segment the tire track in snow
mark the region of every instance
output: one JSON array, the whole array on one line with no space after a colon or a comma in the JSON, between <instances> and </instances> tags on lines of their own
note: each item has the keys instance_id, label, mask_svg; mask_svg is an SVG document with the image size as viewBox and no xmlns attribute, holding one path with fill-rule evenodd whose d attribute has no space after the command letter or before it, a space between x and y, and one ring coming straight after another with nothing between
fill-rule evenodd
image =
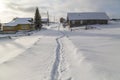
<instances>
[{"instance_id":1,"label":"tire track in snow","mask_svg":"<svg viewBox=\"0 0 120 80\"><path fill-rule=\"evenodd\" d=\"M59 74L59 68L58 70L60 63L60 54L62 50L62 45L60 39L64 37L66 35L62 33L61 32L62 35L60 37L56 38L57 47L56 50L56 58L54 63L53 66L51 73L51 80L58 80Z\"/></svg>"}]
</instances>

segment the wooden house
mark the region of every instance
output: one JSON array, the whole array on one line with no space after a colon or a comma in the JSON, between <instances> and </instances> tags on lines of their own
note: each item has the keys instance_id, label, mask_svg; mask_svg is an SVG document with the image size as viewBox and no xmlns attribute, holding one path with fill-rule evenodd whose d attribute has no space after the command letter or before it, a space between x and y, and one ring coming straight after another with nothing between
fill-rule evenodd
<instances>
[{"instance_id":1,"label":"wooden house","mask_svg":"<svg viewBox=\"0 0 120 80\"><path fill-rule=\"evenodd\" d=\"M28 31L33 29L32 24L33 26L33 19L31 18L16 18L14 19L10 22L9 23L5 23L3 26L3 31L5 32L9 32L22 31L20 30L24 31Z\"/></svg>"},{"instance_id":2,"label":"wooden house","mask_svg":"<svg viewBox=\"0 0 120 80\"><path fill-rule=\"evenodd\" d=\"M88 25L99 24L108 24L109 17L108 17L106 13L102 12L86 12L82 13L68 13L67 16L67 21L70 27L76 27L84 25Z\"/></svg>"}]
</instances>

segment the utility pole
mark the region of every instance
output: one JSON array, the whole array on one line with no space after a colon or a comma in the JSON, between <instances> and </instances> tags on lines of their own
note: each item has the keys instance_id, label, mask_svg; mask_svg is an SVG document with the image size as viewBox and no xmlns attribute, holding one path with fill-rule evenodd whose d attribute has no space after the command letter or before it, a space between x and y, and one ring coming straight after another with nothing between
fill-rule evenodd
<instances>
[{"instance_id":1,"label":"utility pole","mask_svg":"<svg viewBox=\"0 0 120 80\"><path fill-rule=\"evenodd\" d=\"M2 24L0 19L0 31L2 31Z\"/></svg>"},{"instance_id":2,"label":"utility pole","mask_svg":"<svg viewBox=\"0 0 120 80\"><path fill-rule=\"evenodd\" d=\"M47 23L49 27L49 12L47 10Z\"/></svg>"},{"instance_id":3,"label":"utility pole","mask_svg":"<svg viewBox=\"0 0 120 80\"><path fill-rule=\"evenodd\" d=\"M54 23L55 21L56 23L55 19L56 20L54 15Z\"/></svg>"}]
</instances>

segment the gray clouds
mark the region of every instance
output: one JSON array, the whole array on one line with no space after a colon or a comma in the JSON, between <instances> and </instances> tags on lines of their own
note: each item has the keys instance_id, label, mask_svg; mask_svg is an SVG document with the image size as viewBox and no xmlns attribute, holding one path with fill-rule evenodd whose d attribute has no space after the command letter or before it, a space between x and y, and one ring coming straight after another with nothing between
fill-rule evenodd
<instances>
[{"instance_id":1,"label":"gray clouds","mask_svg":"<svg viewBox=\"0 0 120 80\"><path fill-rule=\"evenodd\" d=\"M118 7L120 8L119 4L120 2L119 0L108 0L110 1L106 0L9 0L6 5L10 8L14 10L16 10L26 12L32 12L34 11L34 7L38 6L38 8L39 6L41 10L50 10L52 12L58 12L59 10L59 14L61 10L63 12L76 11L81 11L79 12L87 11L85 12L90 11L105 11L107 12L108 11L109 13L110 9L114 9L115 11Z\"/></svg>"},{"instance_id":2,"label":"gray clouds","mask_svg":"<svg viewBox=\"0 0 120 80\"><path fill-rule=\"evenodd\" d=\"M46 13L44 12L49 11L51 15L60 17L61 16L66 16L67 12L91 12L95 11L106 12L110 15L108 16L115 17L120 17L120 10L119 10L120 8L119 3L120 5L120 0L2 0L6 6L7 10L13 12L24 15L24 14L28 15L26 14L33 16L34 12L36 7L39 7L41 13ZM19 18L19 15L18 16Z\"/></svg>"},{"instance_id":3,"label":"gray clouds","mask_svg":"<svg viewBox=\"0 0 120 80\"><path fill-rule=\"evenodd\" d=\"M29 12L33 12L35 8L31 6L25 6L22 4L14 3L10 2L12 3L8 3L6 4L7 8L11 9L12 11L16 11Z\"/></svg>"}]
</instances>

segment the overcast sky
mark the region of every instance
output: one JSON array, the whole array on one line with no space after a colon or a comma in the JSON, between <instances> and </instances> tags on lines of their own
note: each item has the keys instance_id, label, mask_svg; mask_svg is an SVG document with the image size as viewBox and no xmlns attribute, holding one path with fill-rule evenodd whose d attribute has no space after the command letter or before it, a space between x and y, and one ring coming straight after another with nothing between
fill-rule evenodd
<instances>
[{"instance_id":1,"label":"overcast sky","mask_svg":"<svg viewBox=\"0 0 120 80\"><path fill-rule=\"evenodd\" d=\"M95 12L93 11L106 12L110 17L110 18L114 17L116 18L120 18L120 0L0 0L0 21L3 22L7 22L11 20L15 17L34 17L35 9L37 7L39 7L39 10L41 14L41 16L45 17L46 16L46 12L49 11L49 13L52 20L54 17L58 18L63 16L64 18L67 14L67 12Z\"/></svg>"}]
</instances>

